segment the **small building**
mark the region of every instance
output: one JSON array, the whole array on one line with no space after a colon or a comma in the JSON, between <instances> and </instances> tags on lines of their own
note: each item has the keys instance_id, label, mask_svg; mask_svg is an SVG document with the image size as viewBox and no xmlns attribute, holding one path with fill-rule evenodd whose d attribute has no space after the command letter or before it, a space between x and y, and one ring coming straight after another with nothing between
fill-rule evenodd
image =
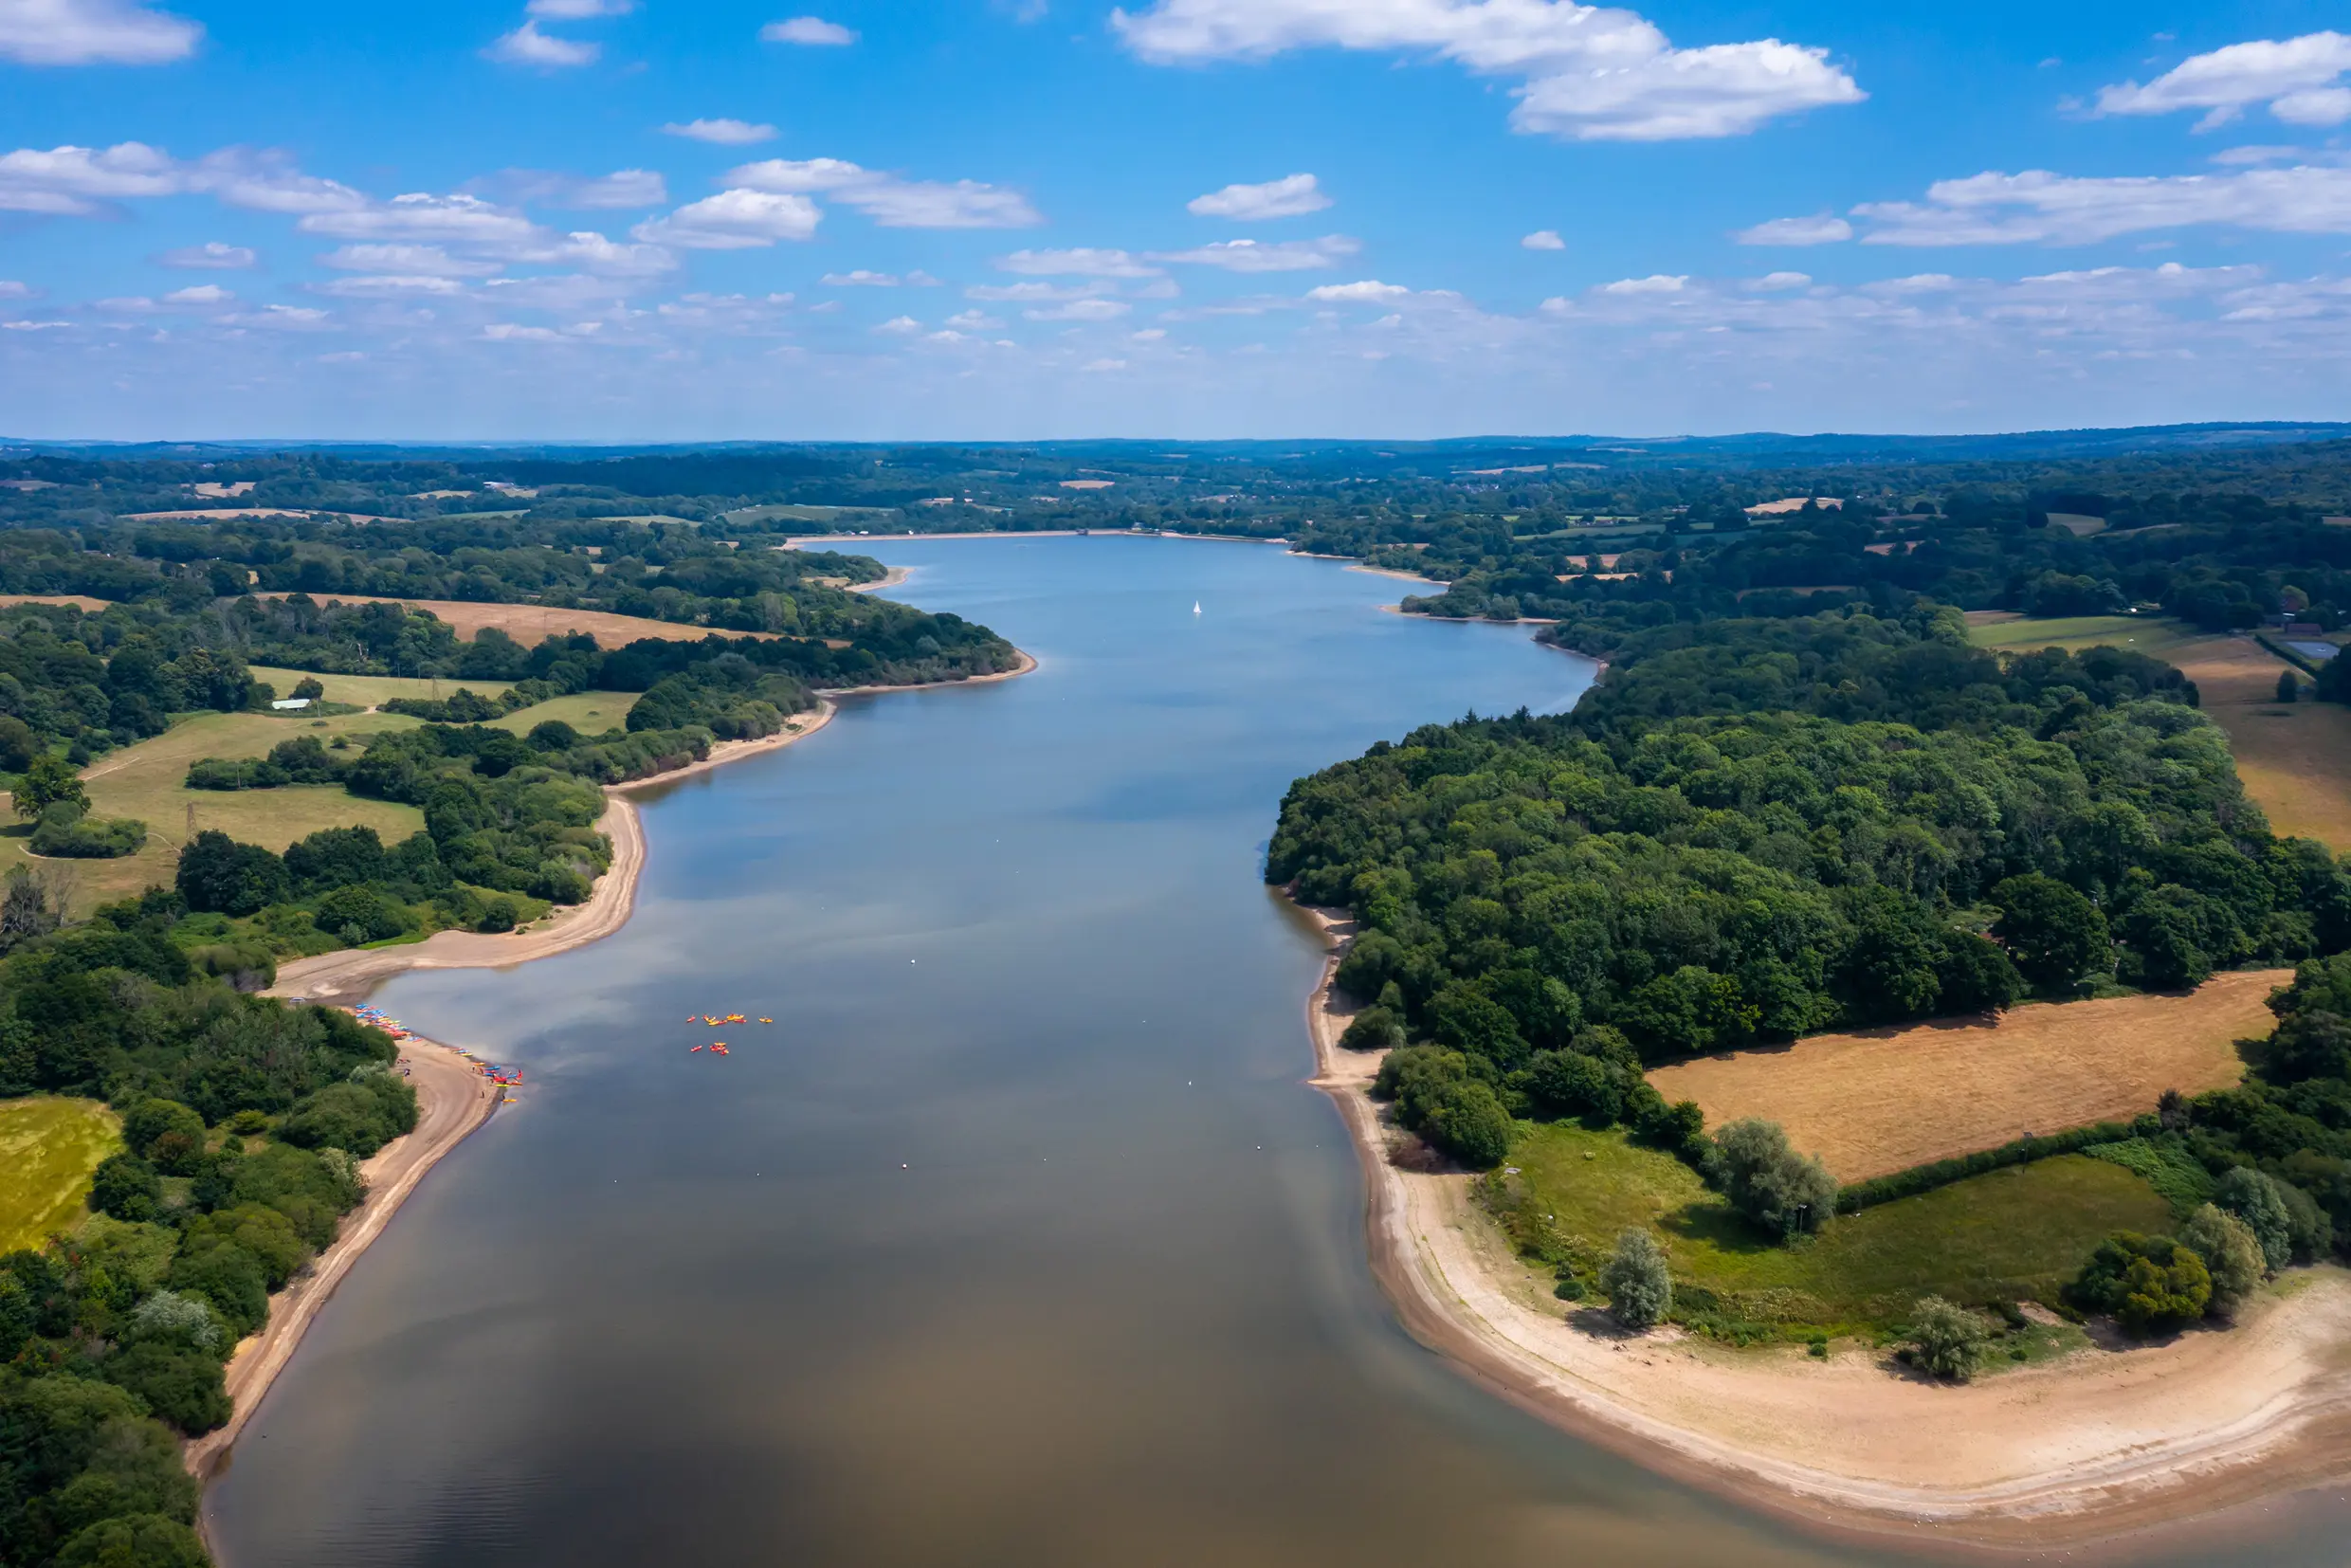
<instances>
[{"instance_id":1,"label":"small building","mask_svg":"<svg viewBox=\"0 0 2351 1568\"><path fill-rule=\"evenodd\" d=\"M306 698L274 700L270 705L275 711L298 711L309 708L312 704L313 700Z\"/></svg>"}]
</instances>

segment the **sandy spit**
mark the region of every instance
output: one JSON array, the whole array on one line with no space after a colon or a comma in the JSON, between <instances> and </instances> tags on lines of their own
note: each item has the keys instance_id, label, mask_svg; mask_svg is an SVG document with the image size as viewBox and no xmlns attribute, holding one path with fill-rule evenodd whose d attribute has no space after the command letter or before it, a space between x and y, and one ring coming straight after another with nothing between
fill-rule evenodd
<instances>
[{"instance_id":1,"label":"sandy spit","mask_svg":"<svg viewBox=\"0 0 2351 1568\"><path fill-rule=\"evenodd\" d=\"M417 1129L389 1144L360 1166L369 1191L360 1207L345 1220L337 1238L285 1289L271 1299L268 1320L262 1330L240 1344L225 1371L233 1413L225 1427L186 1444L184 1457L190 1472L207 1479L216 1468L299 1344L313 1320L360 1256L434 1164L487 1120L503 1091L477 1073L467 1060L449 1047L413 1037L402 1043L420 1102Z\"/></svg>"},{"instance_id":2,"label":"sandy spit","mask_svg":"<svg viewBox=\"0 0 2351 1568\"><path fill-rule=\"evenodd\" d=\"M2186 1334L2164 1345L2087 1349L2058 1363L1992 1375L1957 1388L1902 1376L1881 1352L1846 1346L1822 1362L1795 1348L1734 1351L1667 1329L1634 1337L1553 1300L1469 1198L1467 1176L1406 1170L1395 1156L1418 1146L1368 1094L1378 1058L1336 1044L1352 1012L1333 994L1330 977L1353 930L1340 912L1307 910L1333 944L1322 980L1307 1006L1319 1069L1311 1084L1334 1099L1355 1140L1367 1181L1367 1231L1374 1270L1409 1331L1491 1391L1567 1431L1671 1476L1830 1532L2003 1554L2055 1544L2117 1546L2136 1532L2340 1481L2351 1463L2351 1274L2332 1267L2298 1272L2247 1309L2235 1329Z\"/></svg>"}]
</instances>

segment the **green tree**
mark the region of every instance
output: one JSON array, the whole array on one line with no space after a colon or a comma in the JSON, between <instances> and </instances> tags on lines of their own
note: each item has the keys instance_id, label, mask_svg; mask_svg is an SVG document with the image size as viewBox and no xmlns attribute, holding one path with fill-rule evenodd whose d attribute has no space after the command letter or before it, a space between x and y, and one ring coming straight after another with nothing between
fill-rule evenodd
<instances>
[{"instance_id":1,"label":"green tree","mask_svg":"<svg viewBox=\"0 0 2351 1568\"><path fill-rule=\"evenodd\" d=\"M55 1568L210 1568L210 1559L194 1531L185 1524L160 1515L148 1514L105 1520L75 1535L55 1557Z\"/></svg>"},{"instance_id":2,"label":"green tree","mask_svg":"<svg viewBox=\"0 0 2351 1568\"><path fill-rule=\"evenodd\" d=\"M1783 1128L1777 1122L1751 1117L1729 1123L1715 1135L1707 1161L1709 1176L1741 1214L1782 1239L1825 1229L1832 1219L1839 1187L1817 1157L1800 1156L1790 1145Z\"/></svg>"},{"instance_id":3,"label":"green tree","mask_svg":"<svg viewBox=\"0 0 2351 1568\"><path fill-rule=\"evenodd\" d=\"M1913 1309L1906 1345L1911 1352L1911 1363L1933 1376L1965 1382L1978 1368L1994 1332L1982 1316L1933 1294L1920 1299Z\"/></svg>"},{"instance_id":4,"label":"green tree","mask_svg":"<svg viewBox=\"0 0 2351 1568\"><path fill-rule=\"evenodd\" d=\"M1597 1285L1610 1302L1611 1316L1628 1329L1646 1330L1663 1321L1671 1310L1672 1291L1668 1259L1663 1249L1647 1230L1626 1229L1620 1235L1613 1252L1598 1273Z\"/></svg>"},{"instance_id":5,"label":"green tree","mask_svg":"<svg viewBox=\"0 0 2351 1568\"><path fill-rule=\"evenodd\" d=\"M63 803L76 806L85 812L89 807L87 793L75 769L63 758L46 753L31 758L13 792L12 804L17 816L37 821L49 807Z\"/></svg>"},{"instance_id":6,"label":"green tree","mask_svg":"<svg viewBox=\"0 0 2351 1568\"><path fill-rule=\"evenodd\" d=\"M2285 670L2280 673L2276 687L2276 700L2282 703L2292 703L2298 701L2302 684L2293 671Z\"/></svg>"},{"instance_id":7,"label":"green tree","mask_svg":"<svg viewBox=\"0 0 2351 1568\"><path fill-rule=\"evenodd\" d=\"M155 1167L137 1156L122 1153L101 1161L95 1172L89 1201L91 1209L122 1220L139 1222L154 1218L162 1195L161 1180Z\"/></svg>"},{"instance_id":8,"label":"green tree","mask_svg":"<svg viewBox=\"0 0 2351 1568\"><path fill-rule=\"evenodd\" d=\"M1343 1048L1356 1050L1384 1050L1402 1046L1406 1042L1402 1022L1388 1009L1375 1005L1357 1014L1340 1034L1339 1044Z\"/></svg>"},{"instance_id":9,"label":"green tree","mask_svg":"<svg viewBox=\"0 0 2351 1568\"><path fill-rule=\"evenodd\" d=\"M191 911L244 917L286 898L291 888L284 865L278 855L263 848L238 843L222 831L201 830L180 852L175 885Z\"/></svg>"},{"instance_id":10,"label":"green tree","mask_svg":"<svg viewBox=\"0 0 2351 1568\"><path fill-rule=\"evenodd\" d=\"M1436 1145L1469 1168L1485 1169L1499 1164L1507 1155L1513 1130L1512 1120L1490 1085L1474 1079L1445 1085L1427 1108L1425 1130Z\"/></svg>"},{"instance_id":11,"label":"green tree","mask_svg":"<svg viewBox=\"0 0 2351 1568\"><path fill-rule=\"evenodd\" d=\"M2014 965L2035 988L2044 991L2070 991L2086 975L2103 972L2111 965L2111 939L2105 917L2084 895L2063 883L2038 872L2007 878L1993 888L1990 901L2002 912L1993 930L2006 944Z\"/></svg>"},{"instance_id":12,"label":"green tree","mask_svg":"<svg viewBox=\"0 0 2351 1568\"><path fill-rule=\"evenodd\" d=\"M2180 1327L2201 1317L2210 1302L2213 1282L2200 1255L2170 1237L2118 1231L2099 1246L2068 1292L2081 1305L2112 1314L2128 1332L2144 1335Z\"/></svg>"},{"instance_id":13,"label":"green tree","mask_svg":"<svg viewBox=\"0 0 2351 1568\"><path fill-rule=\"evenodd\" d=\"M2238 1218L2256 1239L2268 1268L2273 1272L2288 1267L2293 1257L2292 1218L2279 1183L2268 1175L2247 1167L2235 1167L2225 1173L2214 1187L2214 1203L2222 1211Z\"/></svg>"},{"instance_id":14,"label":"green tree","mask_svg":"<svg viewBox=\"0 0 2351 1568\"><path fill-rule=\"evenodd\" d=\"M2266 1260L2258 1237L2239 1217L2210 1203L2201 1205L2182 1229L2180 1240L2203 1260L2211 1280L2211 1310L2228 1314L2259 1285L2266 1271Z\"/></svg>"}]
</instances>

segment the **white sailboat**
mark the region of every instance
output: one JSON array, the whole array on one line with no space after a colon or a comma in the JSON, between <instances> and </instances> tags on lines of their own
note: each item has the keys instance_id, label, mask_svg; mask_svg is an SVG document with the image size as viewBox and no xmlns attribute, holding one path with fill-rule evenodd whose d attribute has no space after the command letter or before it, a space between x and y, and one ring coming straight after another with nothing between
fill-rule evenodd
<instances>
[{"instance_id":1,"label":"white sailboat","mask_svg":"<svg viewBox=\"0 0 2351 1568\"><path fill-rule=\"evenodd\" d=\"M1195 604L1193 608L1193 614L1197 615L1202 613L1201 604L1195 600Z\"/></svg>"}]
</instances>

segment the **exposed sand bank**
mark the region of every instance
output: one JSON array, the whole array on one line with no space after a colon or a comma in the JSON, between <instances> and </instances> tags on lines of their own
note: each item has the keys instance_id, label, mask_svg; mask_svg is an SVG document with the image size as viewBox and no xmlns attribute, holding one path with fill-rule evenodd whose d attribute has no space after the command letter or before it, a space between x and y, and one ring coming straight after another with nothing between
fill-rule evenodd
<instances>
[{"instance_id":1,"label":"exposed sand bank","mask_svg":"<svg viewBox=\"0 0 2351 1568\"><path fill-rule=\"evenodd\" d=\"M416 1130L392 1142L360 1166L369 1189L362 1205L345 1219L337 1239L286 1288L272 1298L266 1325L238 1347L225 1372L233 1413L225 1427L185 1445L188 1469L202 1479L214 1470L293 1354L313 1320L353 1266L432 1166L486 1120L502 1093L451 1048L412 1037L403 1043L420 1104Z\"/></svg>"},{"instance_id":2,"label":"exposed sand bank","mask_svg":"<svg viewBox=\"0 0 2351 1568\"><path fill-rule=\"evenodd\" d=\"M1852 1347L1817 1361L1796 1347L1737 1351L1666 1330L1633 1337L1556 1301L1470 1202L1467 1176L1406 1170L1394 1156L1417 1146L1367 1094L1378 1058L1336 1045L1351 1011L1333 996L1329 975L1352 930L1328 912L1309 911L1335 945L1308 1012L1319 1065L1314 1085L1333 1097L1355 1138L1367 1179L1367 1231L1374 1269L1410 1332L1503 1396L1571 1431L1669 1474L1830 1528L1961 1546L2014 1549L2099 1541L2340 1479L2351 1464L2351 1275L2333 1267L2301 1271L2249 1308L2234 1330L2189 1333L2165 1345L2082 1351L2059 1362L1988 1376L1959 1387L1901 1376L1882 1353Z\"/></svg>"}]
</instances>

